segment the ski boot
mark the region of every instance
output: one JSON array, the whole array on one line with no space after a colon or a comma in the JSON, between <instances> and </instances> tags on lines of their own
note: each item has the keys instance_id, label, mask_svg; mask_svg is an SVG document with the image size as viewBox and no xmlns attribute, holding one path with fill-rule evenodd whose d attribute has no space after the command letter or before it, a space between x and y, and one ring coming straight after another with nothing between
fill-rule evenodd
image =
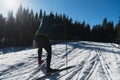
<instances>
[{"instance_id":1,"label":"ski boot","mask_svg":"<svg viewBox=\"0 0 120 80\"><path fill-rule=\"evenodd\" d=\"M53 73L58 71L60 70L56 69L48 68L50 69L46 69L46 73L51 74L49 73Z\"/></svg>"}]
</instances>

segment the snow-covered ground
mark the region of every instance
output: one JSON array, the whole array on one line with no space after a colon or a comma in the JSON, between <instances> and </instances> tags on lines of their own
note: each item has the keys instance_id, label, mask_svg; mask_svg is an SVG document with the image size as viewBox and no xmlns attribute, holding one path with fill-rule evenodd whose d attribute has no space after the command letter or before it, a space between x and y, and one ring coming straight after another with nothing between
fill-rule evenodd
<instances>
[{"instance_id":1,"label":"snow-covered ground","mask_svg":"<svg viewBox=\"0 0 120 80\"><path fill-rule=\"evenodd\" d=\"M79 42L69 42L67 46L67 66L74 66L71 68L55 74L51 76L47 79L45 80L120 80L120 49L114 46L113 44L109 43L100 43L92 42L83 41ZM37 49L27 49L29 50L24 50L22 51L9 53L3 54L0 55L0 80L27 80L30 76L30 74L34 71L37 66ZM61 44L53 45L52 47L53 55L52 53L52 58L51 67L54 68L61 68L59 69L66 67L66 44L62 43ZM33 80L33 78L39 77L45 74L45 70L46 64L43 64L43 65L39 70L30 80ZM43 59L46 59L46 52L44 51L43 55Z\"/></svg>"}]
</instances>

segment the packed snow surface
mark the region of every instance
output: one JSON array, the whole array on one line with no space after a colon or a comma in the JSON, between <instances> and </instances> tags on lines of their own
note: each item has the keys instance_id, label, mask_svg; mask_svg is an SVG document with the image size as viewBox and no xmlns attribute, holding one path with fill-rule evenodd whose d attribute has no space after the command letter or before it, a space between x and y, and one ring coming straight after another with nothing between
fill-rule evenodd
<instances>
[{"instance_id":1,"label":"packed snow surface","mask_svg":"<svg viewBox=\"0 0 120 80\"><path fill-rule=\"evenodd\" d=\"M52 46L52 56L51 67L53 68L57 68L61 69L67 67L67 66L71 66L71 68L67 70L62 71L50 76L47 78L44 79L47 80L120 80L120 49L113 44L111 43L102 43L92 42L83 41L79 42L68 42L67 45L67 52L66 49L66 44L64 43L53 45ZM23 50L18 52L14 52L3 54L0 55L0 80L33 80L41 76L45 75L46 63L43 64L40 69L39 68L36 74L34 74L31 78L30 75L36 70L37 64L37 50L39 49L29 49L27 50ZM46 58L46 52L44 49L43 52L42 59L45 60Z\"/></svg>"}]
</instances>

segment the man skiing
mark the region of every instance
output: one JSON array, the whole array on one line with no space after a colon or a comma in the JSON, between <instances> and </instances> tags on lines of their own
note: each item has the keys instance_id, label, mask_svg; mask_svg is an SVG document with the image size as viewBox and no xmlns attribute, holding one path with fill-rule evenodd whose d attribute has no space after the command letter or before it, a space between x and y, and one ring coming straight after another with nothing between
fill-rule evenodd
<instances>
[{"instance_id":1,"label":"man skiing","mask_svg":"<svg viewBox=\"0 0 120 80\"><path fill-rule=\"evenodd\" d=\"M52 50L51 45L49 41L49 37L51 30L52 25L53 27L53 18L54 20L53 16L47 16L43 17L40 25L38 30L35 35L34 39L36 42L38 46L37 45L38 49L38 65L41 65L43 61L41 58L42 52L42 48L44 48L46 50L47 54L46 62L47 62L46 72L49 73L55 72L59 70L55 69L53 69L50 67L51 59L52 54L51 56Z\"/></svg>"}]
</instances>

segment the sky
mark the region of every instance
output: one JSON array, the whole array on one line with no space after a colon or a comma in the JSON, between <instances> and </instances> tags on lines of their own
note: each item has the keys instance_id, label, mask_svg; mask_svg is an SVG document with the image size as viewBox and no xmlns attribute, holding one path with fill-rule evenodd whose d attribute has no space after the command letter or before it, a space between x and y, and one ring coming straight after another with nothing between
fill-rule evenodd
<instances>
[{"instance_id":1,"label":"sky","mask_svg":"<svg viewBox=\"0 0 120 80\"><path fill-rule=\"evenodd\" d=\"M14 14L15 14L20 4L25 8L33 9L34 13L39 12L41 8L43 10L44 10L48 13L52 12L51 11L55 14L55 13L62 14L66 14L68 17L73 19L73 23L75 21L83 22L84 21L92 26L98 24L102 24L104 18L107 18L109 22L110 21L113 21L115 25L116 24L117 24L119 19L118 16L120 16L120 0L0 0L0 14L4 14L2 15L6 17L9 10L13 10Z\"/></svg>"}]
</instances>

